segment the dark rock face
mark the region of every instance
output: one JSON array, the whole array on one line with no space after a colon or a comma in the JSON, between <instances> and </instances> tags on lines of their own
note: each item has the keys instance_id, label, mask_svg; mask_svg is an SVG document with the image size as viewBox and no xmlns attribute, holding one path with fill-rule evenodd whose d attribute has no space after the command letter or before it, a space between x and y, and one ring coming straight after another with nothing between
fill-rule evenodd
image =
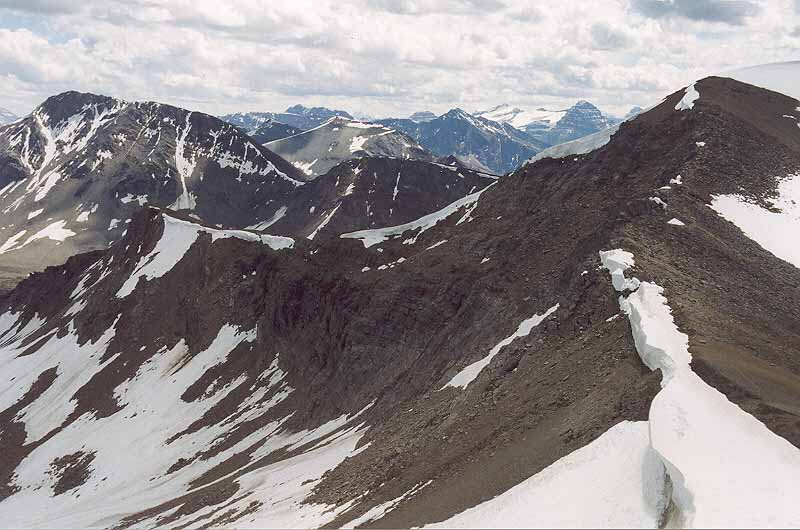
<instances>
[{"instance_id":1,"label":"dark rock face","mask_svg":"<svg viewBox=\"0 0 800 530\"><path fill-rule=\"evenodd\" d=\"M311 238L317 241L339 237L342 233L404 224L441 209L459 199L476 192L495 182L496 176L479 173L455 164L433 163L395 158L369 157L342 163L297 191L279 217L262 228L271 233Z\"/></svg>"},{"instance_id":2,"label":"dark rock face","mask_svg":"<svg viewBox=\"0 0 800 530\"><path fill-rule=\"evenodd\" d=\"M0 261L3 267L21 274L60 262L75 253L104 247L121 236L132 214L145 203L187 210L210 223L236 227L248 225L254 216L271 216L283 203L286 197L303 183L302 173L234 127L208 115L156 103L131 103L103 96L69 92L48 99L27 118L0 129L0 209L4 221L0 235Z\"/></svg>"},{"instance_id":3,"label":"dark rock face","mask_svg":"<svg viewBox=\"0 0 800 530\"><path fill-rule=\"evenodd\" d=\"M619 316L618 296L599 260L598 251L624 247L636 256L636 277L663 285L678 327L688 335L697 374L796 446L800 429L800 270L765 251L707 206L713 195L737 192L760 202L774 194L778 178L800 170L800 134L794 121L778 117L796 112L796 100L728 80L711 78L696 84L701 96L690 113L674 110L682 91L621 127L606 146L584 155L541 160L497 181L479 196L399 231L373 231L359 238L278 239L247 231L219 230L183 214L150 207L138 211L120 242L33 275L0 300L0 481L0 511L9 527L35 523L65 526L252 525L264 527L343 525L373 508L415 490L369 523L381 527L410 527L440 521L509 489L625 420L645 420L662 378L640 363L626 318ZM332 200L366 209L372 189L383 216L393 187L373 185L369 172L395 170L421 191L400 187L396 199L422 200L429 179L455 183L421 162L367 159L341 164L306 188ZM500 350L465 389L446 384L514 332L522 321L552 309L549 318ZM26 496L40 500L41 514L24 512ZM58 506L48 504L53 492L66 488ZM645 206L655 195L668 204L667 208ZM465 174L462 190L483 176ZM667 225L671 215L684 220L685 227ZM663 189L679 173L684 183Z\"/></svg>"},{"instance_id":4,"label":"dark rock face","mask_svg":"<svg viewBox=\"0 0 800 530\"><path fill-rule=\"evenodd\" d=\"M254 133L261 126L271 120L302 130L308 130L318 126L335 117L341 117L352 120L355 118L343 110L333 110L322 107L315 107L309 108L302 105L294 105L281 113L261 112L237 113L220 117L225 121Z\"/></svg>"},{"instance_id":5,"label":"dark rock face","mask_svg":"<svg viewBox=\"0 0 800 530\"><path fill-rule=\"evenodd\" d=\"M258 143L262 145L266 143L296 135L305 131L273 120L269 120L258 127L250 133L251 137Z\"/></svg>"},{"instance_id":6,"label":"dark rock face","mask_svg":"<svg viewBox=\"0 0 800 530\"><path fill-rule=\"evenodd\" d=\"M454 109L443 115L428 121L420 122L409 119L398 119L378 120L383 124L401 131L407 134L431 152L440 156L454 155L471 167L499 174L503 174L517 168L547 145L508 125L469 115L460 109Z\"/></svg>"}]
</instances>

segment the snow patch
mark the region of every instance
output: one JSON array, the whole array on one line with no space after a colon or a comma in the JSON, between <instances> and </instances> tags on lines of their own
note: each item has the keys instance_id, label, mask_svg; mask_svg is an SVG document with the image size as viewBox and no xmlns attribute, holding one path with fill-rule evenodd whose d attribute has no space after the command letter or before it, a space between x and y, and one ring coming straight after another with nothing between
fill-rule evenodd
<instances>
[{"instance_id":1,"label":"snow patch","mask_svg":"<svg viewBox=\"0 0 800 530\"><path fill-rule=\"evenodd\" d=\"M800 494L800 451L784 439L774 434L762 423L729 401L724 395L705 383L691 369L687 335L679 331L674 321L662 287L650 282L641 282L639 288L628 296L620 295L620 308L628 315L637 350L646 366L662 371L662 389L654 398L649 415L650 443L664 464L673 486L672 497L676 512L666 524L688 528L737 527L743 528L796 527L800 522L800 506L796 501ZM606 269L617 271L619 264L606 262L606 257L626 252L619 250L599 253Z\"/></svg>"},{"instance_id":2,"label":"snow patch","mask_svg":"<svg viewBox=\"0 0 800 530\"><path fill-rule=\"evenodd\" d=\"M176 130L175 165L181 185L181 193L174 203L168 207L175 210L189 209L192 210L196 207L196 201L193 193L188 190L187 182L194 171L196 163L194 157L187 157L186 146L186 140L191 128L190 119L193 112L188 112L185 119L185 125L183 129L179 131Z\"/></svg>"},{"instance_id":3,"label":"snow patch","mask_svg":"<svg viewBox=\"0 0 800 530\"><path fill-rule=\"evenodd\" d=\"M666 487L664 468L649 443L648 423L623 421L614 426L589 444L563 457L533 476L494 498L462 512L444 521L423 528L656 528L664 508L664 491Z\"/></svg>"},{"instance_id":4,"label":"snow patch","mask_svg":"<svg viewBox=\"0 0 800 530\"><path fill-rule=\"evenodd\" d=\"M292 162L293 167L294 166L305 174L309 176L315 175L312 168L318 161L318 159L314 159L313 161L309 162L304 162L296 161Z\"/></svg>"},{"instance_id":5,"label":"snow patch","mask_svg":"<svg viewBox=\"0 0 800 530\"><path fill-rule=\"evenodd\" d=\"M365 144L369 139L369 137L363 136L356 136L352 138L351 143L349 147L350 152L353 153L363 150Z\"/></svg>"},{"instance_id":6,"label":"snow patch","mask_svg":"<svg viewBox=\"0 0 800 530\"><path fill-rule=\"evenodd\" d=\"M0 247L0 254L14 250L19 250L31 243L40 239L50 239L58 242L62 242L66 239L75 235L75 231L65 228L66 221L60 220L52 223L30 236L21 244L18 243L28 230L23 230L7 239L4 244Z\"/></svg>"},{"instance_id":7,"label":"snow patch","mask_svg":"<svg viewBox=\"0 0 800 530\"><path fill-rule=\"evenodd\" d=\"M699 99L700 95L696 88L694 82L685 89L684 95L675 107L675 110L681 111L685 110L689 110L693 109L695 102Z\"/></svg>"},{"instance_id":8,"label":"snow patch","mask_svg":"<svg viewBox=\"0 0 800 530\"><path fill-rule=\"evenodd\" d=\"M320 231L327 225L337 212L342 203L338 203L335 208L332 209L315 229L315 230L306 237L310 240L313 240Z\"/></svg>"},{"instance_id":9,"label":"snow patch","mask_svg":"<svg viewBox=\"0 0 800 530\"><path fill-rule=\"evenodd\" d=\"M32 211L27 215L27 219L30 220L36 217L41 214L44 210L43 208Z\"/></svg>"},{"instance_id":10,"label":"snow patch","mask_svg":"<svg viewBox=\"0 0 800 530\"><path fill-rule=\"evenodd\" d=\"M365 523L380 519L399 505L403 501L411 497L433 482L430 480L416 485L414 487L400 496L375 506L357 518L340 527L346 529L355 528Z\"/></svg>"},{"instance_id":11,"label":"snow patch","mask_svg":"<svg viewBox=\"0 0 800 530\"><path fill-rule=\"evenodd\" d=\"M747 201L744 197L737 195L721 195L713 196L710 206L721 216L741 229L745 235L776 256L800 268L800 245L797 238L800 233L800 173L781 180L778 185L776 197L768 199L772 206L772 211Z\"/></svg>"},{"instance_id":12,"label":"snow patch","mask_svg":"<svg viewBox=\"0 0 800 530\"><path fill-rule=\"evenodd\" d=\"M133 292L142 278L148 281L162 276L171 270L183 257L201 233L209 233L212 238L212 243L218 239L232 237L249 241L258 241L275 250L292 248L294 240L287 237L274 236L249 232L242 230L225 230L213 229L166 215L162 215L164 226L163 234L151 252L141 258L130 277L125 281L116 294L117 298L124 298Z\"/></svg>"},{"instance_id":13,"label":"snow patch","mask_svg":"<svg viewBox=\"0 0 800 530\"><path fill-rule=\"evenodd\" d=\"M615 125L579 139L557 145L543 150L527 162L529 164L545 158L551 158L555 159L562 158L573 155L580 155L589 153L602 147L609 143L614 134L619 130L619 125Z\"/></svg>"},{"instance_id":14,"label":"snow patch","mask_svg":"<svg viewBox=\"0 0 800 530\"><path fill-rule=\"evenodd\" d=\"M287 211L287 207L282 205L269 220L246 227L246 229L257 230L264 230L268 228L277 222L284 217Z\"/></svg>"},{"instance_id":15,"label":"snow patch","mask_svg":"<svg viewBox=\"0 0 800 530\"><path fill-rule=\"evenodd\" d=\"M464 368L446 384L441 388L443 389L449 386L465 388L473 381L477 378L480 373L503 348L511 343L517 338L527 336L536 327L559 308L559 304L556 304L541 315L535 315L523 321L514 333L501 341L491 349L488 355Z\"/></svg>"},{"instance_id":16,"label":"snow patch","mask_svg":"<svg viewBox=\"0 0 800 530\"><path fill-rule=\"evenodd\" d=\"M137 202L141 206L147 203L148 199L148 195L135 195L128 193L124 197L120 198L120 201L125 204L128 204L132 202Z\"/></svg>"},{"instance_id":17,"label":"snow patch","mask_svg":"<svg viewBox=\"0 0 800 530\"><path fill-rule=\"evenodd\" d=\"M476 207L481 194L492 187L494 183L482 190L464 197L437 211L405 224L386 228L364 230L342 234L339 238L360 239L366 248L399 236L408 231L418 230L417 234L407 241L412 245L423 232L432 228L462 208L468 208L467 214L459 220L457 225L469 219L469 213Z\"/></svg>"}]
</instances>

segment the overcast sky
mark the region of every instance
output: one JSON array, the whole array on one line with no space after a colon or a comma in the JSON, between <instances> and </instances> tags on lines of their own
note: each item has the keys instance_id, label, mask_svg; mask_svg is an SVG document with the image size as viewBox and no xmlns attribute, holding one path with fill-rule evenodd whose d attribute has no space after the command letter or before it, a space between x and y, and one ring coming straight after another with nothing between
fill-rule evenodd
<instances>
[{"instance_id":1,"label":"overcast sky","mask_svg":"<svg viewBox=\"0 0 800 530\"><path fill-rule=\"evenodd\" d=\"M371 116L406 115L415 110L442 112L458 105L469 112L507 102L525 107L562 107L584 98L613 113L623 114L634 104L644 106L698 78L739 66L800 59L800 0L186 0L172 1L0 0L0 106L23 115L51 94L73 89L137 100L155 100L216 114L244 110L282 110L292 103L321 104Z\"/></svg>"}]
</instances>

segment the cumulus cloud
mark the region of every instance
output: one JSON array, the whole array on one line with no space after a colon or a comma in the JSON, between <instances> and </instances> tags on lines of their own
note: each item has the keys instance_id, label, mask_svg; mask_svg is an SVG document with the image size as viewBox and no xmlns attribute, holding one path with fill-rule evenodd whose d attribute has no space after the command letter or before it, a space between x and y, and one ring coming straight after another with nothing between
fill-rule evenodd
<instances>
[{"instance_id":1,"label":"cumulus cloud","mask_svg":"<svg viewBox=\"0 0 800 530\"><path fill-rule=\"evenodd\" d=\"M87 4L79 0L0 0L0 8L23 12L45 14L70 13L81 11Z\"/></svg>"},{"instance_id":2,"label":"cumulus cloud","mask_svg":"<svg viewBox=\"0 0 800 530\"><path fill-rule=\"evenodd\" d=\"M694 20L725 23L735 25L743 25L746 19L759 13L761 9L759 5L747 0L633 0L631 5L634 10L646 16L655 18L670 17L682 17Z\"/></svg>"},{"instance_id":3,"label":"cumulus cloud","mask_svg":"<svg viewBox=\"0 0 800 530\"><path fill-rule=\"evenodd\" d=\"M591 38L592 43L596 49L605 50L614 50L628 47L632 45L633 41L626 32L621 29L613 26L607 22L602 21L591 24L590 28Z\"/></svg>"},{"instance_id":4,"label":"cumulus cloud","mask_svg":"<svg viewBox=\"0 0 800 530\"><path fill-rule=\"evenodd\" d=\"M441 13L459 14L492 12L501 10L507 7L506 3L500 0L369 0L367 4L376 8L399 14L418 14Z\"/></svg>"},{"instance_id":5,"label":"cumulus cloud","mask_svg":"<svg viewBox=\"0 0 800 530\"><path fill-rule=\"evenodd\" d=\"M529 107L570 105L577 99L589 99L606 110L622 114L635 103L644 106L702 76L739 66L795 58L800 41L790 36L800 24L794 0L710 1L605 0L451 0L96 0L88 3L71 0L0 0L0 105L23 114L51 94L71 89L107 94L130 99L153 99L215 114L240 110L280 110L294 103L336 106L358 114L405 115L422 108L440 112L457 106L472 110L508 103Z\"/></svg>"}]
</instances>

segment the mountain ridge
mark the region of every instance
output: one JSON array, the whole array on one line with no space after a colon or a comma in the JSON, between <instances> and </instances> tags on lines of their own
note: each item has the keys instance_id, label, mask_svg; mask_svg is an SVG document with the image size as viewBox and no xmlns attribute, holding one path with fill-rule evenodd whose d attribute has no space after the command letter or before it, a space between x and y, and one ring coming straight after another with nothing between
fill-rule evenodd
<instances>
[{"instance_id":1,"label":"mountain ridge","mask_svg":"<svg viewBox=\"0 0 800 530\"><path fill-rule=\"evenodd\" d=\"M597 526L611 520L622 526L764 526L768 521L797 522L797 484L786 478L800 469L798 424L800 317L797 306L800 269L769 251L715 209L719 197L740 196L765 212L791 175L800 174L800 128L781 115L797 115L797 100L725 79L709 78L668 96L661 104L621 125L607 144L584 154L529 163L483 191L410 223L289 244L197 223L186 215L148 207L137 213L125 238L105 250L73 257L65 265L34 274L1 300L2 373L26 383L2 387L2 443L8 448L0 509L10 523L57 521L61 526L206 524L263 527L318 526L483 526L500 503L506 526L538 520L553 526ZM565 491L571 503L592 510L555 510L536 500ZM116 431L138 440L122 454L114 449ZM178 243L182 254L155 254L163 240ZM32 514L24 508L32 498L49 511Z\"/></svg>"},{"instance_id":2,"label":"mountain ridge","mask_svg":"<svg viewBox=\"0 0 800 530\"><path fill-rule=\"evenodd\" d=\"M398 158L422 160L432 162L435 158L414 140L405 134L378 123L366 123L338 116L330 118L315 128L270 142L266 146L300 169L311 179L325 173L341 162L354 158L366 156L385 156Z\"/></svg>"},{"instance_id":3,"label":"mountain ridge","mask_svg":"<svg viewBox=\"0 0 800 530\"><path fill-rule=\"evenodd\" d=\"M523 162L545 147L543 143L531 138L525 133L516 129L511 126L471 115L459 108L455 108L429 121L419 122L408 119L392 119L378 120L378 123L400 130L410 136L435 155L446 156L454 155L468 165L480 170L503 174L517 168Z\"/></svg>"},{"instance_id":4,"label":"mountain ridge","mask_svg":"<svg viewBox=\"0 0 800 530\"><path fill-rule=\"evenodd\" d=\"M0 208L6 220L0 235L4 267L25 271L32 263L56 264L75 252L104 247L122 233L132 212L145 202L189 210L213 223L242 226L249 216L241 207L268 215L279 207L274 202L304 182L302 174L275 154L256 144L234 127L211 116L153 102L133 102L71 91L49 98L28 117L0 129L0 149L4 171L0 178Z\"/></svg>"}]
</instances>

